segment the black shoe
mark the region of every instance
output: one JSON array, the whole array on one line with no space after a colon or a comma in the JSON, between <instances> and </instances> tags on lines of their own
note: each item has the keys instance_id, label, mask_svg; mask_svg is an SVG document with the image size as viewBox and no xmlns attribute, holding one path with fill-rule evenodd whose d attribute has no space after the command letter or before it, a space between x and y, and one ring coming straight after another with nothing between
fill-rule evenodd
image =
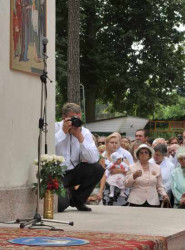
<instances>
[{"instance_id":1,"label":"black shoe","mask_svg":"<svg viewBox=\"0 0 185 250\"><path fill-rule=\"evenodd\" d=\"M80 211L91 211L93 210L84 204L77 204L76 201L75 203L73 199L70 199L70 205L71 207L75 207Z\"/></svg>"},{"instance_id":2,"label":"black shoe","mask_svg":"<svg viewBox=\"0 0 185 250\"><path fill-rule=\"evenodd\" d=\"M84 204L83 205L77 206L76 206L79 211L92 211L92 209Z\"/></svg>"},{"instance_id":3,"label":"black shoe","mask_svg":"<svg viewBox=\"0 0 185 250\"><path fill-rule=\"evenodd\" d=\"M62 212L69 206L71 206L70 202L71 196L71 194L73 190L73 188L66 188L66 192L64 198L63 196L59 197L58 198L58 212Z\"/></svg>"}]
</instances>

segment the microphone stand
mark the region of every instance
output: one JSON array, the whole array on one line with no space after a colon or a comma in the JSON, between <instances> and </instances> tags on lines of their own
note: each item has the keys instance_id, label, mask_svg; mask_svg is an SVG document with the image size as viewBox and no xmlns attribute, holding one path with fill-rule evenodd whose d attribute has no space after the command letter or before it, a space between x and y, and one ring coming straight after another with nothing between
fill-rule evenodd
<instances>
[{"instance_id":1,"label":"microphone stand","mask_svg":"<svg viewBox=\"0 0 185 250\"><path fill-rule=\"evenodd\" d=\"M43 56L44 68L43 73L40 77L41 83L42 83L41 88L41 106L39 123L39 127L38 148L38 173L37 177L38 181L37 186L38 186L37 191L37 195L36 212L33 218L31 219L18 219L14 222L12 223L20 223L20 228L23 228L27 226L32 225L28 228L34 228L38 226L43 227L48 227L48 229L53 230L63 230L61 229L55 229L55 227L49 225L45 225L44 222L48 222L66 224L73 226L75 224L72 222L67 222L55 220L43 219L39 213L40 190L40 179L41 159L42 139L42 132L46 133L45 134L45 154L49 153L48 152L47 143L47 131L48 133L47 126L47 79L49 79L50 83L52 83L47 74L47 59L48 57L46 51L46 46L48 42L48 38L44 38L43 41Z\"/></svg>"}]
</instances>

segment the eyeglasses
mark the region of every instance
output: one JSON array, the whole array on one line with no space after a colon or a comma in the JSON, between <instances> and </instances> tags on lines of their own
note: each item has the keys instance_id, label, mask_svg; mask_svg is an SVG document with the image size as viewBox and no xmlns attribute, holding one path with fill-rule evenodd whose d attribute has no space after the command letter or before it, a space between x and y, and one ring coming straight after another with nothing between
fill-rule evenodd
<instances>
[{"instance_id":1,"label":"eyeglasses","mask_svg":"<svg viewBox=\"0 0 185 250\"><path fill-rule=\"evenodd\" d=\"M105 142L98 142L99 147L101 145L105 145Z\"/></svg>"},{"instance_id":2,"label":"eyeglasses","mask_svg":"<svg viewBox=\"0 0 185 250\"><path fill-rule=\"evenodd\" d=\"M139 154L149 154L149 152L147 151L139 151Z\"/></svg>"}]
</instances>

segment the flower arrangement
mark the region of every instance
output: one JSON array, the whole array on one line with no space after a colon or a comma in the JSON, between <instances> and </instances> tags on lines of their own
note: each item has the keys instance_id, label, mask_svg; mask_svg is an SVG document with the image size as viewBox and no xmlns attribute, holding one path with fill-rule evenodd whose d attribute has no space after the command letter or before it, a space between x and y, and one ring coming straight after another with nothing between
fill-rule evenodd
<instances>
[{"instance_id":1,"label":"flower arrangement","mask_svg":"<svg viewBox=\"0 0 185 250\"><path fill-rule=\"evenodd\" d=\"M62 178L64 175L66 168L66 166L61 166L61 165L65 160L63 156L59 156L53 155L43 154L45 155L41 155L40 162L40 176L39 174L40 180L40 186L39 184L40 190L40 199L44 198L44 193L45 195L46 190L51 190L53 194L54 193L60 196L62 196L65 194L65 190L62 182ZM38 166L38 160L35 160L34 163L35 166ZM34 186L37 187L39 183L34 183ZM38 173L37 176L38 178Z\"/></svg>"}]
</instances>

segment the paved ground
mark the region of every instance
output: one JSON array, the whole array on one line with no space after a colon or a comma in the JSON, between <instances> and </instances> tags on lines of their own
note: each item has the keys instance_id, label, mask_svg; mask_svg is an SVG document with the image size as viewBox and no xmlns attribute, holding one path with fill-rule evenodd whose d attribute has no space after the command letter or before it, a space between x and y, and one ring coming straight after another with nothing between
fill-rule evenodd
<instances>
[{"instance_id":1,"label":"paved ground","mask_svg":"<svg viewBox=\"0 0 185 250\"><path fill-rule=\"evenodd\" d=\"M127 207L113 206L91 205L92 212L82 212L78 211L74 208L70 207L61 213L56 213L54 216L54 220L62 222L63 223L57 223L43 222L46 224L55 226L57 228L63 228L64 230L77 231L91 231L108 232L112 232L132 234L137 234L165 236L173 235L181 232L185 232L185 223L184 210L176 209L150 208L143 208ZM19 227L19 225L5 224L0 224L0 226L15 227ZM72 221L74 222L74 227L67 224Z\"/></svg>"},{"instance_id":2,"label":"paved ground","mask_svg":"<svg viewBox=\"0 0 185 250\"><path fill-rule=\"evenodd\" d=\"M61 227L66 230L83 231L115 232L120 233L154 235L167 236L175 234L181 232L185 232L185 223L184 210L176 209L150 208L146 208L124 207L93 205L95 206L91 206L93 212L80 212L75 209L70 207L62 213L55 214L54 219L66 222L74 221L74 226L56 224L56 227Z\"/></svg>"},{"instance_id":3,"label":"paved ground","mask_svg":"<svg viewBox=\"0 0 185 250\"><path fill-rule=\"evenodd\" d=\"M82 212L78 211L74 208L70 207L61 213L55 213L53 222L44 221L45 224L54 226L57 229L62 229L66 231L85 231L108 232L128 234L150 235L157 236L162 236L166 237L168 244L168 250L185 250L185 218L183 209L174 209L152 208L143 208L129 207L111 206L95 205L90 207L92 208L92 212ZM18 228L21 226L18 224L1 224L0 222L0 227L14 227ZM70 226L69 222L74 222L74 226Z\"/></svg>"}]
</instances>

